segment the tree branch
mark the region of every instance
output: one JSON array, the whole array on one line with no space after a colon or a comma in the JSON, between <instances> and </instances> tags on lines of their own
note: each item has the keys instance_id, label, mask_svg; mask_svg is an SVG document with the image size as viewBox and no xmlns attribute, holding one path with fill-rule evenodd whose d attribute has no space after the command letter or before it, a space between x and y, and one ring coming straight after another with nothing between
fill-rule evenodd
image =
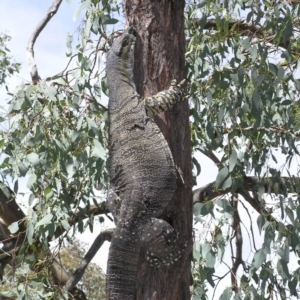
<instances>
[{"instance_id":1,"label":"tree branch","mask_svg":"<svg viewBox=\"0 0 300 300\"><path fill-rule=\"evenodd\" d=\"M111 228L101 232L94 241L92 245L80 263L78 267L75 271L70 277L66 284L65 289L68 291L72 290L80 280L82 277L86 268L97 252L102 245L105 241L111 241L111 240L114 230L115 229Z\"/></svg>"},{"instance_id":2,"label":"tree branch","mask_svg":"<svg viewBox=\"0 0 300 300\"><path fill-rule=\"evenodd\" d=\"M298 193L298 189L300 189L300 178L284 177L284 176L279 179L281 180L275 183L277 184L273 184L271 178L266 177L261 179L256 176L246 176L244 179L244 189L251 191L256 190L260 184L263 184L266 193L284 194L289 193ZM226 194L230 192L230 188L224 190L216 188L215 181L193 191L193 204L200 203L204 203L213 199L219 196ZM245 194L242 190L238 190L238 193L241 193ZM287 185L291 188L287 190ZM296 187L299 186L299 188Z\"/></svg>"},{"instance_id":3,"label":"tree branch","mask_svg":"<svg viewBox=\"0 0 300 300\"><path fill-rule=\"evenodd\" d=\"M54 0L53 4L51 6L44 17L37 26L33 33L32 34L28 42L27 49L27 57L29 65L30 72L33 84L37 84L39 82L40 78L34 58L34 52L33 48L37 38L41 32L45 27L50 20L56 13L57 12L62 1L63 0Z\"/></svg>"},{"instance_id":4,"label":"tree branch","mask_svg":"<svg viewBox=\"0 0 300 300\"><path fill-rule=\"evenodd\" d=\"M233 263L231 270L231 282L233 291L238 292L239 287L237 277L237 271L240 265L243 264L242 255L242 250L243 240L241 228L241 222L238 210L238 201L237 194L233 194L235 195L232 195L232 205L235 209L232 221L232 227L234 231L235 235L236 250L235 257L232 257Z\"/></svg>"},{"instance_id":5,"label":"tree branch","mask_svg":"<svg viewBox=\"0 0 300 300\"><path fill-rule=\"evenodd\" d=\"M88 216L92 214L95 215L106 214L110 213L109 209L108 209L106 201L102 201L104 202L101 202L97 205L93 205L89 207L86 207L81 209L77 212L73 214L73 215L68 221L70 225L74 225L76 223L81 219L84 219L90 217Z\"/></svg>"},{"instance_id":6,"label":"tree branch","mask_svg":"<svg viewBox=\"0 0 300 300\"><path fill-rule=\"evenodd\" d=\"M286 129L281 127L275 126L271 126L267 128L265 127L259 127L255 128L254 126L248 126L250 127L242 128L236 128L233 130L238 131L242 132L245 131L256 131L254 132L261 131L270 131L280 135L285 134L289 134L291 135L293 139L297 139L300 137L300 133L298 132L294 132L294 131L290 129ZM224 133L230 133L233 131L231 128L224 128Z\"/></svg>"},{"instance_id":7,"label":"tree branch","mask_svg":"<svg viewBox=\"0 0 300 300\"><path fill-rule=\"evenodd\" d=\"M264 30L262 26L258 24L255 24L251 22L245 22L242 20L237 20L233 19L233 20L228 21L228 29L239 34L243 36L249 36L262 39L262 41L266 41L267 43L274 44L274 39L276 35L273 31L272 29L268 30ZM204 26L204 29L208 29L207 30L211 29L218 30L217 25L217 23L215 19L209 19ZM194 19L194 25L198 27L200 27L201 21L201 19ZM277 45L275 46L279 46L286 49L288 46L288 42L285 43L281 42Z\"/></svg>"}]
</instances>

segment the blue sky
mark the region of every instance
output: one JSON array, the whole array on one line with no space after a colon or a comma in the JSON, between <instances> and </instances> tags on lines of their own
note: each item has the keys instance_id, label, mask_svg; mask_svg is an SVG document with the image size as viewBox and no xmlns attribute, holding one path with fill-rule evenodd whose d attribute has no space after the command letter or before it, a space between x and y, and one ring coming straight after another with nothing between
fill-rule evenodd
<instances>
[{"instance_id":1,"label":"blue sky","mask_svg":"<svg viewBox=\"0 0 300 300\"><path fill-rule=\"evenodd\" d=\"M0 31L5 32L10 35L12 39L8 46L14 59L22 64L20 76L22 79L30 81L30 78L26 55L26 49L28 41L32 33L39 22L42 19L52 2L51 0L46 1L32 0L28 1L20 0L10 1L12 0L1 0L0 5ZM68 33L76 32L81 19L82 15L74 23L73 16L79 5L78 0L74 0L69 4L64 0L55 16L50 21L41 33L36 42L34 49L36 63L41 77L45 78L61 71L66 64L67 60L65 55L66 49L66 38ZM15 78L9 82L12 86L16 84L17 80Z\"/></svg>"}]
</instances>

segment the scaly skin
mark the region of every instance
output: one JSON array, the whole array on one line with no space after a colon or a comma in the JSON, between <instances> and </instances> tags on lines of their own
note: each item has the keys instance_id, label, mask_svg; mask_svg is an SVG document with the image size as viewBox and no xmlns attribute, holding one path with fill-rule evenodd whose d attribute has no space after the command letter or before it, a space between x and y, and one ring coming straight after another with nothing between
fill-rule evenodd
<instances>
[{"instance_id":1,"label":"scaly skin","mask_svg":"<svg viewBox=\"0 0 300 300\"><path fill-rule=\"evenodd\" d=\"M136 38L136 30L130 26L113 44L108 54L106 65L109 93L109 103L108 107L109 129L110 182L112 191L108 194L108 202L109 208L115 219L116 227L111 243L109 254L107 270L107 300L136 300L136 279L138 259L141 249L147 250L147 258L152 266L159 267L163 264L168 265L179 258L181 250L175 247L177 235L171 226L163 220L159 219L163 211L171 200L176 188L176 171L171 152L169 147L158 127L150 117L173 106L178 101L186 99L185 80L177 85L175 79L168 91L163 91L154 96L143 99L137 94L133 78L134 50Z\"/></svg>"}]
</instances>

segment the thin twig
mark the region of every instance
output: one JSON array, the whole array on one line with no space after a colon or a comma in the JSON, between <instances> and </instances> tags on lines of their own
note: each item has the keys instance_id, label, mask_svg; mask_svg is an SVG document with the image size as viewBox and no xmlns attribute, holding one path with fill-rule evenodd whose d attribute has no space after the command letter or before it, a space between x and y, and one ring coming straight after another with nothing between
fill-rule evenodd
<instances>
[{"instance_id":1,"label":"thin twig","mask_svg":"<svg viewBox=\"0 0 300 300\"><path fill-rule=\"evenodd\" d=\"M246 212L250 220L250 229L252 238L253 246L256 252L257 252L257 248L256 248L254 235L252 223L253 222L248 209L242 201L240 201L240 202L245 210L246 210ZM246 228L245 224L244 227Z\"/></svg>"}]
</instances>

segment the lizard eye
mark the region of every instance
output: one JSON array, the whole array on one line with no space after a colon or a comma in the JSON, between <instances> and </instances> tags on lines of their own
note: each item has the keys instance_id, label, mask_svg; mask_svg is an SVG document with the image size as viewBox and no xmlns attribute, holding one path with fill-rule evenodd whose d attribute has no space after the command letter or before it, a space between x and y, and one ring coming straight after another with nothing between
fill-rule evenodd
<instances>
[{"instance_id":1,"label":"lizard eye","mask_svg":"<svg viewBox=\"0 0 300 300\"><path fill-rule=\"evenodd\" d=\"M128 39L126 38L124 38L122 42L122 46L124 47L128 45Z\"/></svg>"}]
</instances>

